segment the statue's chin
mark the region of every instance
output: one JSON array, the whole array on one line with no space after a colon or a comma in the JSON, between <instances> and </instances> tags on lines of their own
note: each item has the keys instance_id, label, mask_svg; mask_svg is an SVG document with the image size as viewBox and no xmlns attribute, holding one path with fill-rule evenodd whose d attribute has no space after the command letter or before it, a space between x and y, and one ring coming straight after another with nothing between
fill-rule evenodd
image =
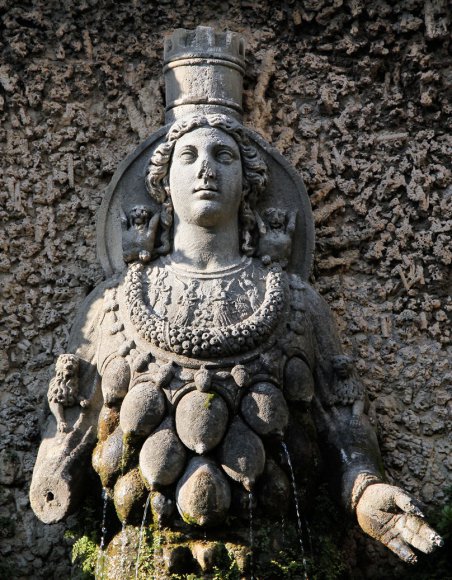
<instances>
[{"instance_id":1,"label":"statue's chin","mask_svg":"<svg viewBox=\"0 0 452 580\"><path fill-rule=\"evenodd\" d=\"M229 220L231 216L230 208L224 206L225 204L217 200L200 200L196 202L192 208L192 212L191 221L192 223L201 227L214 227L223 224Z\"/></svg>"}]
</instances>

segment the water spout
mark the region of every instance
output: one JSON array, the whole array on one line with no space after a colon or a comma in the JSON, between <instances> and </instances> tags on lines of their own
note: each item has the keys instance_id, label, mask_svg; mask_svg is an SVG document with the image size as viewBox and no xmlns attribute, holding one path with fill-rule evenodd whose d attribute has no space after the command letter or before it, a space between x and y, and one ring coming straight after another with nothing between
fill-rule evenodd
<instances>
[{"instance_id":1,"label":"water spout","mask_svg":"<svg viewBox=\"0 0 452 580\"><path fill-rule=\"evenodd\" d=\"M138 580L139 562L144 531L145 524L150 502L150 494L149 494L146 501L141 525L139 535L139 541L138 545L136 562L135 571L135 580Z\"/></svg>"},{"instance_id":2,"label":"water spout","mask_svg":"<svg viewBox=\"0 0 452 580\"><path fill-rule=\"evenodd\" d=\"M294 499L296 510L299 538L302 559L304 571L303 572L305 580L308 580L307 569L307 564L303 540L303 530L298 495L297 487L292 463L289 451L285 443L286 442L281 442L287 461L290 470L293 490L294 494Z\"/></svg>"},{"instance_id":3,"label":"water spout","mask_svg":"<svg viewBox=\"0 0 452 580\"><path fill-rule=\"evenodd\" d=\"M254 580L254 541L253 518L253 496L252 491L250 491L248 496L249 500L249 534L250 556L250 580Z\"/></svg>"},{"instance_id":4,"label":"water spout","mask_svg":"<svg viewBox=\"0 0 452 580\"><path fill-rule=\"evenodd\" d=\"M108 496L107 491L104 487L102 490L103 505L101 525L101 538L98 556L96 562L95 577L102 580L104 571L105 557L105 552L104 554L106 536L107 532L106 525L106 516L108 501Z\"/></svg>"}]
</instances>

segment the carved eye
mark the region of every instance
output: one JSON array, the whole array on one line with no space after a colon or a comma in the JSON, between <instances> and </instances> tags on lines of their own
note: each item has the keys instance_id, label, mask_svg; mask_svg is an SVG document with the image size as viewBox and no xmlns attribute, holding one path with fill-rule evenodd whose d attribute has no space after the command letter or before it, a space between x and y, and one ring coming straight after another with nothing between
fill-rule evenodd
<instances>
[{"instance_id":1,"label":"carved eye","mask_svg":"<svg viewBox=\"0 0 452 580\"><path fill-rule=\"evenodd\" d=\"M219 162L227 164L231 163L234 159L234 155L233 154L230 150L226 149L221 149L217 152L216 157Z\"/></svg>"},{"instance_id":2,"label":"carved eye","mask_svg":"<svg viewBox=\"0 0 452 580\"><path fill-rule=\"evenodd\" d=\"M196 152L191 149L185 149L180 152L179 157L184 163L193 163L196 159L197 157Z\"/></svg>"}]
</instances>

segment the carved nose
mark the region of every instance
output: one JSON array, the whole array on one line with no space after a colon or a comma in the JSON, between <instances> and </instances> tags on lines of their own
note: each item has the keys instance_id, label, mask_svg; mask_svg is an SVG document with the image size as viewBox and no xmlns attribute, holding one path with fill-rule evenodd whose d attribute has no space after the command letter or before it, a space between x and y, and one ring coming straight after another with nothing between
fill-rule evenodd
<instances>
[{"instance_id":1,"label":"carved nose","mask_svg":"<svg viewBox=\"0 0 452 580\"><path fill-rule=\"evenodd\" d=\"M198 173L198 178L202 178L206 179L211 178L215 178L215 173L208 161L204 160L201 165L200 169Z\"/></svg>"}]
</instances>

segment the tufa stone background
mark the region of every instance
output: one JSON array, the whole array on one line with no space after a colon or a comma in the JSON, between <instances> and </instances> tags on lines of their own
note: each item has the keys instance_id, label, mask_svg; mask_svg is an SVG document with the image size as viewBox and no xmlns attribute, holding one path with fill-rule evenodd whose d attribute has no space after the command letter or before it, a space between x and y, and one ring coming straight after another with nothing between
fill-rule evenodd
<instances>
[{"instance_id":1,"label":"tufa stone background","mask_svg":"<svg viewBox=\"0 0 452 580\"><path fill-rule=\"evenodd\" d=\"M0 0L1 33L0 90L0 219L1 332L0 337L0 554L17 578L66 578L70 576L70 542L63 539L67 524L43 526L30 511L28 489L46 410L46 392L56 356L64 352L71 324L82 299L103 277L96 259L96 213L103 193L119 162L163 122L162 34L175 28L208 25L240 32L247 41L246 121L279 149L300 172L310 193L316 221L317 247L312 283L332 306L347 352L356 358L357 370L369 393L373 420L377 428L388 479L416 495L426 504L427 512L443 502L452 477L451 411L451 238L452 206L450 130L452 63L449 47L450 16L446 0L373 0L313 0L278 3L263 0L189 1L36 0L29 2ZM348 540L350 562L356 578L395 578L406 569L387 552L352 528Z\"/></svg>"}]
</instances>

